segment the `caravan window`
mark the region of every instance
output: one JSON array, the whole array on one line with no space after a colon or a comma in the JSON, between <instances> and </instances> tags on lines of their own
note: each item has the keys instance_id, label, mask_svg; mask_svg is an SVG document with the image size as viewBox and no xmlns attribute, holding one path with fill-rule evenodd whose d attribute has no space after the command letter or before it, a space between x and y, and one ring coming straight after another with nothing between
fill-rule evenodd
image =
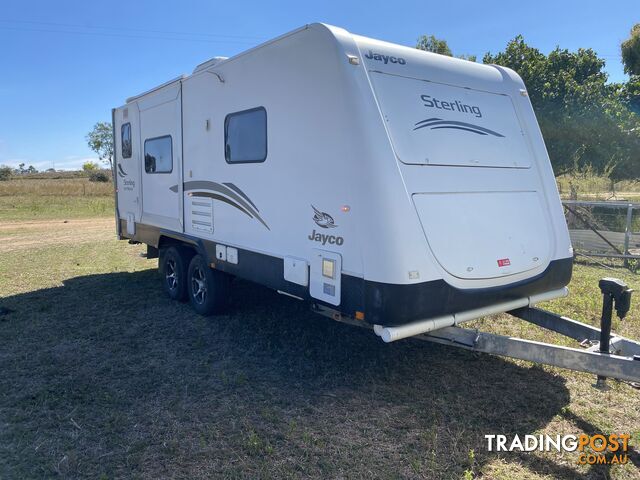
<instances>
[{"instance_id":1,"label":"caravan window","mask_svg":"<svg viewBox=\"0 0 640 480\"><path fill-rule=\"evenodd\" d=\"M126 123L121 126L121 154L123 159L130 158L132 155L131 131L131 127L130 123Z\"/></svg>"},{"instance_id":2,"label":"caravan window","mask_svg":"<svg viewBox=\"0 0 640 480\"><path fill-rule=\"evenodd\" d=\"M267 156L267 117L266 110L262 107L252 109L238 112L227 115L225 119L225 158L228 163L247 163L264 162Z\"/></svg>"},{"instance_id":3,"label":"caravan window","mask_svg":"<svg viewBox=\"0 0 640 480\"><path fill-rule=\"evenodd\" d=\"M163 136L145 140L144 147L145 169L146 173L171 173L173 165L172 156L172 140L171 136Z\"/></svg>"}]
</instances>

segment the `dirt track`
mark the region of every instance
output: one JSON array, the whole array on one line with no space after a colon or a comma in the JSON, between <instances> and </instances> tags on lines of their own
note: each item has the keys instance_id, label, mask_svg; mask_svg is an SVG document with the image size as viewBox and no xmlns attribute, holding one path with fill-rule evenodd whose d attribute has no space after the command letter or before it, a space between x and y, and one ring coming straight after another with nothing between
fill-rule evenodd
<instances>
[{"instance_id":1,"label":"dirt track","mask_svg":"<svg viewBox=\"0 0 640 480\"><path fill-rule=\"evenodd\" d=\"M32 221L13 221L0 223L0 254L28 248L37 248L41 246L48 246L75 243L86 243L113 239L115 235L114 219L110 217L99 218L64 220Z\"/></svg>"}]
</instances>

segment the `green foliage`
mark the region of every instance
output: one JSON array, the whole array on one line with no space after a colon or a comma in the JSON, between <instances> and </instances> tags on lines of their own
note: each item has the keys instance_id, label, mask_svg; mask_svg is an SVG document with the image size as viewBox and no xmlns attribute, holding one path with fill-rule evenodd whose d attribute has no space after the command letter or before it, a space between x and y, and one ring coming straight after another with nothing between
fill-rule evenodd
<instances>
[{"instance_id":1,"label":"green foliage","mask_svg":"<svg viewBox=\"0 0 640 480\"><path fill-rule=\"evenodd\" d=\"M435 53L448 56L452 56L453 55L446 41L446 40L436 38L434 35L423 35L418 38L416 46L417 50L418 49Z\"/></svg>"},{"instance_id":2,"label":"green foliage","mask_svg":"<svg viewBox=\"0 0 640 480\"><path fill-rule=\"evenodd\" d=\"M476 62L477 60L477 56L472 54L459 54L461 55L456 55L457 58L473 62Z\"/></svg>"},{"instance_id":3,"label":"green foliage","mask_svg":"<svg viewBox=\"0 0 640 480\"><path fill-rule=\"evenodd\" d=\"M620 97L629 109L637 115L640 115L640 75L632 75L628 81L620 86Z\"/></svg>"},{"instance_id":4,"label":"green foliage","mask_svg":"<svg viewBox=\"0 0 640 480\"><path fill-rule=\"evenodd\" d=\"M640 23L633 26L630 33L630 37L621 44L621 51L625 74L634 75L640 75Z\"/></svg>"},{"instance_id":5,"label":"green foliage","mask_svg":"<svg viewBox=\"0 0 640 480\"><path fill-rule=\"evenodd\" d=\"M607 75L603 70L605 63L592 49L579 49L575 53L558 47L547 56L526 44L521 35L509 42L505 50L494 55L487 53L483 59L484 63L498 64L515 70L523 79L538 119L556 175L583 170L588 167L615 180L626 178L640 178L640 119L629 110L621 94L621 86L607 84Z\"/></svg>"},{"instance_id":6,"label":"green foliage","mask_svg":"<svg viewBox=\"0 0 640 480\"><path fill-rule=\"evenodd\" d=\"M416 48L422 50L448 56L454 56L446 40L442 39L439 39L433 35L421 35L417 41ZM458 58L469 61L476 62L478 56L470 54L463 54L455 56Z\"/></svg>"},{"instance_id":7,"label":"green foliage","mask_svg":"<svg viewBox=\"0 0 640 480\"><path fill-rule=\"evenodd\" d=\"M38 171L33 165L29 165L27 168L25 163L20 163L16 169L15 168L14 173L19 174L31 174L38 173Z\"/></svg>"},{"instance_id":8,"label":"green foliage","mask_svg":"<svg viewBox=\"0 0 640 480\"><path fill-rule=\"evenodd\" d=\"M12 175L13 172L11 168L5 165L0 165L0 181L5 181L10 179Z\"/></svg>"},{"instance_id":9,"label":"green foliage","mask_svg":"<svg viewBox=\"0 0 640 480\"><path fill-rule=\"evenodd\" d=\"M97 122L94 126L91 132L86 135L86 140L88 145L98 156L100 160L108 164L112 168L112 161L114 150L112 128L111 124L107 122Z\"/></svg>"},{"instance_id":10,"label":"green foliage","mask_svg":"<svg viewBox=\"0 0 640 480\"><path fill-rule=\"evenodd\" d=\"M89 174L89 181L92 182L108 182L112 179L111 178L108 173L107 173L103 170L94 170L96 171L91 171Z\"/></svg>"},{"instance_id":11,"label":"green foliage","mask_svg":"<svg viewBox=\"0 0 640 480\"><path fill-rule=\"evenodd\" d=\"M86 161L88 162L83 163L82 167L83 171L88 172L90 172L95 171L99 169L99 165L97 163L90 161Z\"/></svg>"}]
</instances>

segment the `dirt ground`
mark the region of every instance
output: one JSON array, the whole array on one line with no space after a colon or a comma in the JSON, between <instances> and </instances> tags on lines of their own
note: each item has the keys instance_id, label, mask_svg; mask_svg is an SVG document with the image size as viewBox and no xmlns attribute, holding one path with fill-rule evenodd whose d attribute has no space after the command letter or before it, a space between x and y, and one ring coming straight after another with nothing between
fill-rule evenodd
<instances>
[{"instance_id":1,"label":"dirt ground","mask_svg":"<svg viewBox=\"0 0 640 480\"><path fill-rule=\"evenodd\" d=\"M69 244L98 242L115 239L115 218L90 218L88 219L53 220L45 220L28 222L24 221L5 221L0 223L0 250L0 254L6 254L18 250Z\"/></svg>"}]
</instances>

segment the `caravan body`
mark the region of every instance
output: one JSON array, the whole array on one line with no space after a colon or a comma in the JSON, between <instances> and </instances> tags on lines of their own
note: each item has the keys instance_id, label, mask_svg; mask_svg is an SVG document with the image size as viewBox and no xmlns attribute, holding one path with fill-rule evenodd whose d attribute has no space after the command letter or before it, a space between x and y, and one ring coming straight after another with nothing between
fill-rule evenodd
<instances>
[{"instance_id":1,"label":"caravan body","mask_svg":"<svg viewBox=\"0 0 640 480\"><path fill-rule=\"evenodd\" d=\"M393 325L494 305L563 288L571 278L572 250L550 162L524 84L516 73L504 67L483 65L353 35L340 28L314 23L228 59L216 58L197 67L195 71L131 99L113 111L118 235L161 249L177 244L200 254L214 270L244 278L374 324Z\"/></svg>"}]
</instances>

